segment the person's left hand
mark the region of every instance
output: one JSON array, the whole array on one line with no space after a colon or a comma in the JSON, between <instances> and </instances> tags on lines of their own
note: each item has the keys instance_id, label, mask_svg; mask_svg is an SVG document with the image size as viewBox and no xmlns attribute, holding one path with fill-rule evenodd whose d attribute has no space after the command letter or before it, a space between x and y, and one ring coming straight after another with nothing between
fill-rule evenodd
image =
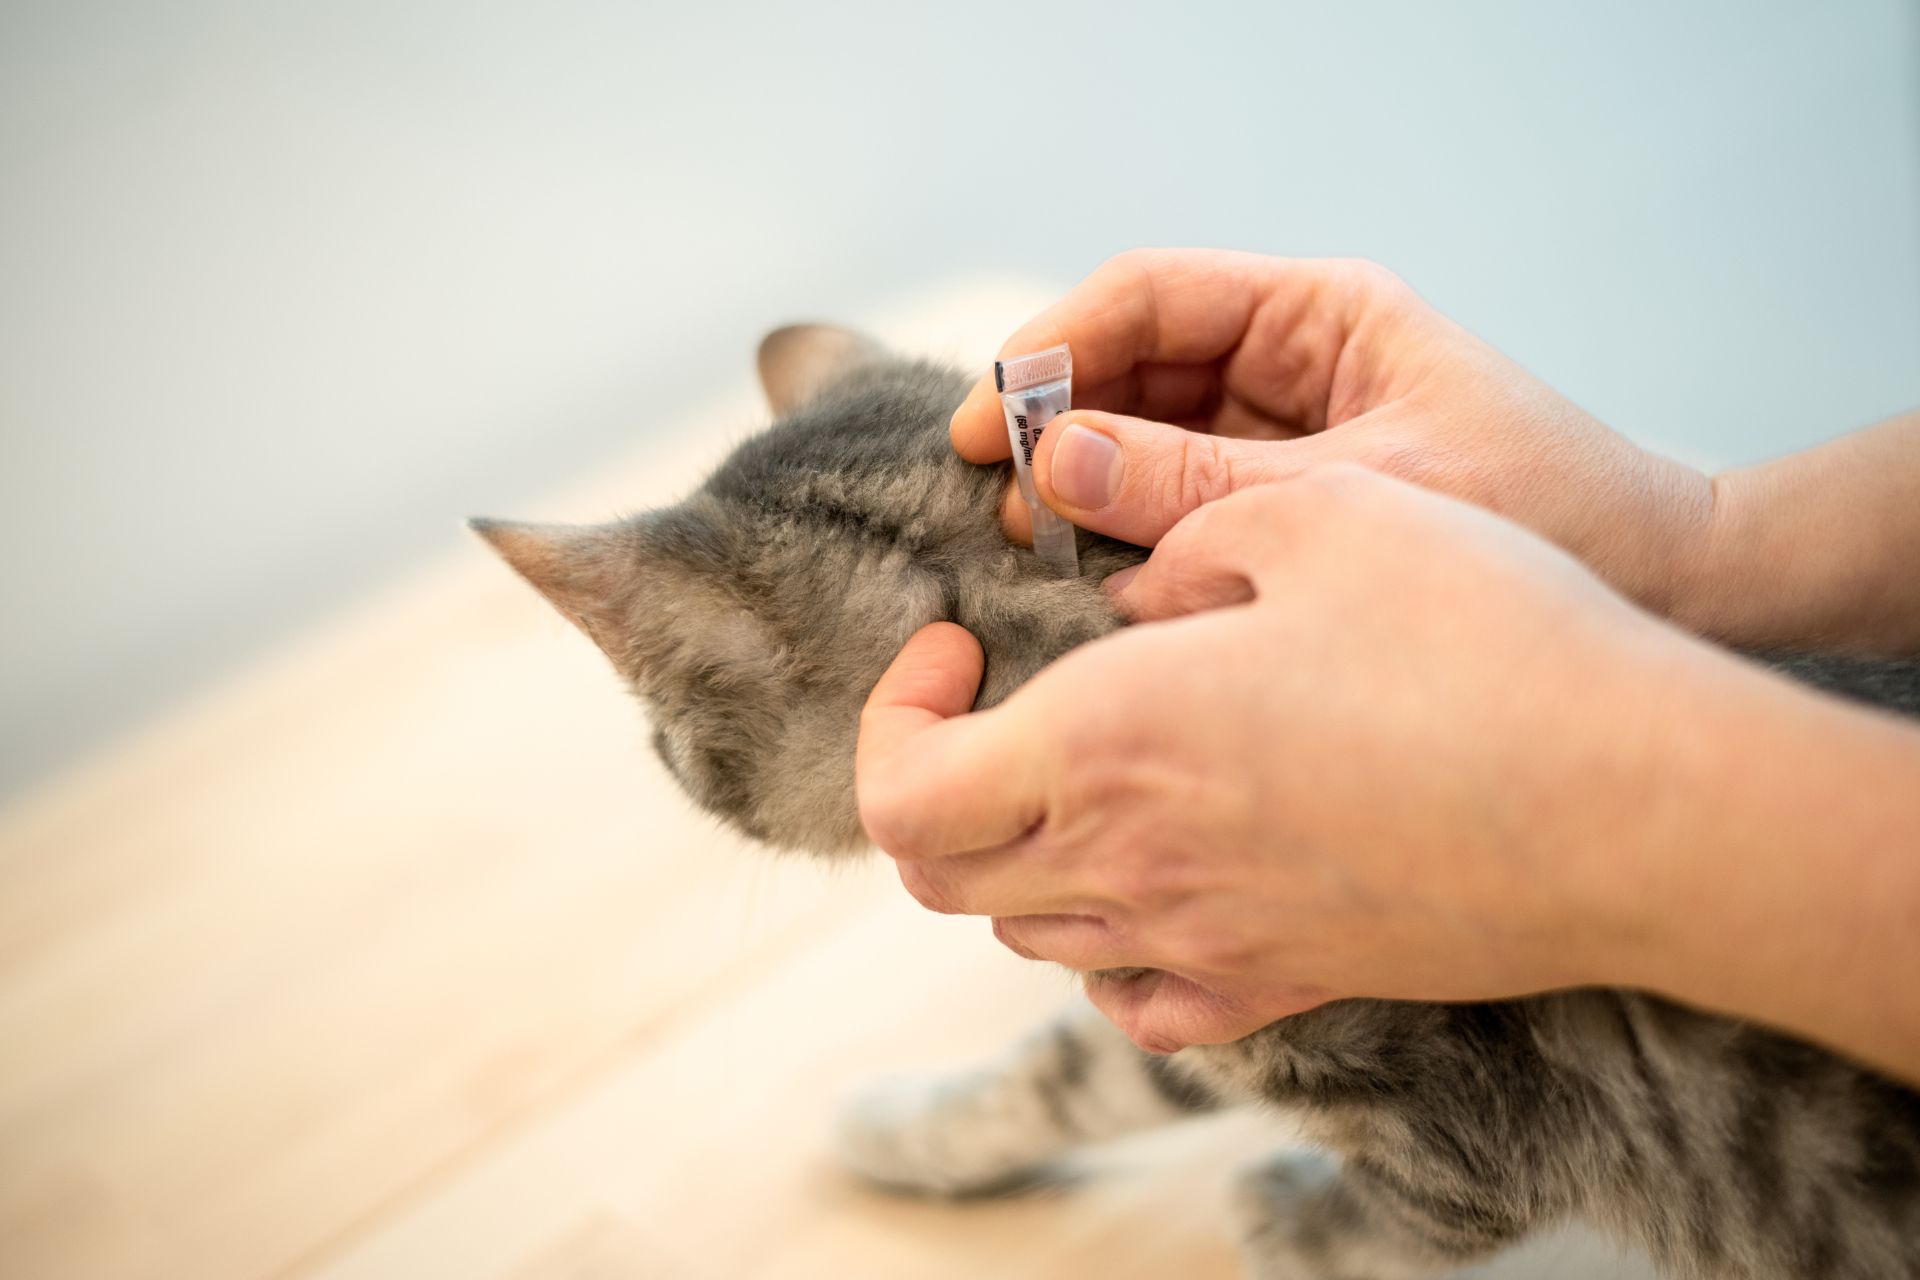
<instances>
[{"instance_id":1,"label":"person's left hand","mask_svg":"<svg viewBox=\"0 0 1920 1280\"><path fill-rule=\"evenodd\" d=\"M1115 595L1137 624L1066 655L995 709L968 715L982 667L980 648L962 628L936 623L915 636L874 690L863 717L857 774L862 820L917 899L934 910L994 916L996 935L1012 950L1089 974L1089 996L1144 1049L1233 1040L1287 1014L1342 996L1476 1000L1601 979L1608 948L1633 935L1644 870L1633 859L1658 763L1648 759L1665 678L1700 662L1697 644L1642 614L1545 541L1473 507L1342 465L1244 491L1188 514Z\"/></svg>"}]
</instances>

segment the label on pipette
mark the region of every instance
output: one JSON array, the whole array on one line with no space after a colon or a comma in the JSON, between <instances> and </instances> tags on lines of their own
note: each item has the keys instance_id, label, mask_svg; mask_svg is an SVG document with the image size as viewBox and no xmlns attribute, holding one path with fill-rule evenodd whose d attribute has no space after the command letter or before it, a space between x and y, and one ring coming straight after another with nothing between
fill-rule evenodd
<instances>
[{"instance_id":1,"label":"label on pipette","mask_svg":"<svg viewBox=\"0 0 1920 1280\"><path fill-rule=\"evenodd\" d=\"M1049 508L1039 499L1032 475L1032 455L1045 429L1052 419L1070 407L1072 362L1069 347L1063 345L1034 353L995 362L995 379L1008 429L1017 484L1031 517L1034 550L1041 560L1065 576L1079 575L1074 526Z\"/></svg>"}]
</instances>

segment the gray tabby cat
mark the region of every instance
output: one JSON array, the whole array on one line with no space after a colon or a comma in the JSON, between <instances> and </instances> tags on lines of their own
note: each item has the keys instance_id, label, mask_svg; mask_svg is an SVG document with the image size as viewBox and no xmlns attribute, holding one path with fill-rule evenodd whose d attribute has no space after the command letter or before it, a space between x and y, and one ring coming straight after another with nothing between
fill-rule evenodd
<instances>
[{"instance_id":1,"label":"gray tabby cat","mask_svg":"<svg viewBox=\"0 0 1920 1280\"><path fill-rule=\"evenodd\" d=\"M1645 1249L1673 1276L1866 1280L1920 1276L1920 1095L1822 1050L1778 1034L1624 990L1581 990L1497 1003L1439 1004L1347 999L1280 1021L1236 1043L1147 1056L1084 1005L1076 1007L986 1070L873 1092L843 1118L843 1150L862 1173L899 1188L960 1195L1005 1187L1076 1146L1227 1104L1257 1099L1293 1111L1335 1159L1283 1154L1245 1179L1246 1261L1254 1276L1375 1280L1445 1274L1562 1220L1579 1219ZM1008 471L964 463L950 450L944 425L967 387L957 371L894 358L846 331L802 326L773 333L760 348L761 374L779 421L740 448L684 503L609 526L581 528L474 522L511 565L594 639L649 709L659 757L694 800L751 837L829 855L863 847L852 787L857 712L878 675L917 627L949 618L977 635L988 657L979 705L992 705L1064 651L1119 626L1097 584L1145 553L1083 533L1081 577L1063 581L1002 537L996 518ZM1799 657L1792 673L1845 694L1920 712L1920 667Z\"/></svg>"}]
</instances>

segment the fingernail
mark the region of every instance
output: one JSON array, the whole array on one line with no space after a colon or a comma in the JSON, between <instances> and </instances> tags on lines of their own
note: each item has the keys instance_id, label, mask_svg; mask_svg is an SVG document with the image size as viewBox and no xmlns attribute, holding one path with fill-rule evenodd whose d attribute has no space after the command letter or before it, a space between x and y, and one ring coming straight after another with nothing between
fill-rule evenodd
<instances>
[{"instance_id":1,"label":"fingernail","mask_svg":"<svg viewBox=\"0 0 1920 1280\"><path fill-rule=\"evenodd\" d=\"M1133 565L1109 575L1103 582L1103 587L1108 594L1115 595L1122 593L1138 574L1143 566Z\"/></svg>"},{"instance_id":2,"label":"fingernail","mask_svg":"<svg viewBox=\"0 0 1920 1280\"><path fill-rule=\"evenodd\" d=\"M1069 505L1086 510L1095 510L1107 506L1119 490L1124 462L1116 441L1104 434L1078 424L1067 426L1052 456L1050 477L1055 495Z\"/></svg>"}]
</instances>

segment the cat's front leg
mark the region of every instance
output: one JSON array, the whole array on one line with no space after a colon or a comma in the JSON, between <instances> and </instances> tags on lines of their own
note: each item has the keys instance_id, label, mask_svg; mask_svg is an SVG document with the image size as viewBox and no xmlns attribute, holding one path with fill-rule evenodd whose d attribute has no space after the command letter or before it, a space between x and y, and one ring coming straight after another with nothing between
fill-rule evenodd
<instances>
[{"instance_id":1,"label":"cat's front leg","mask_svg":"<svg viewBox=\"0 0 1920 1280\"><path fill-rule=\"evenodd\" d=\"M1359 1162L1342 1164L1331 1157L1303 1151L1286 1151L1244 1172L1236 1189L1236 1215L1243 1229L1243 1256L1250 1280L1419 1280L1446 1275L1497 1252L1526 1234L1527 1224L1515 1214L1459 1194L1457 1189L1421 1187L1382 1168Z\"/></svg>"},{"instance_id":2,"label":"cat's front leg","mask_svg":"<svg viewBox=\"0 0 1920 1280\"><path fill-rule=\"evenodd\" d=\"M927 1194L964 1195L989 1193L1025 1180L1053 1160L1084 1145L1163 1124L1217 1105L1211 1092L1179 1075L1165 1059L1144 1054L1087 1004L1077 999L1066 1011L983 1068L949 1074L881 1079L855 1092L841 1110L836 1137L843 1160L858 1173L887 1187Z\"/></svg>"}]
</instances>

